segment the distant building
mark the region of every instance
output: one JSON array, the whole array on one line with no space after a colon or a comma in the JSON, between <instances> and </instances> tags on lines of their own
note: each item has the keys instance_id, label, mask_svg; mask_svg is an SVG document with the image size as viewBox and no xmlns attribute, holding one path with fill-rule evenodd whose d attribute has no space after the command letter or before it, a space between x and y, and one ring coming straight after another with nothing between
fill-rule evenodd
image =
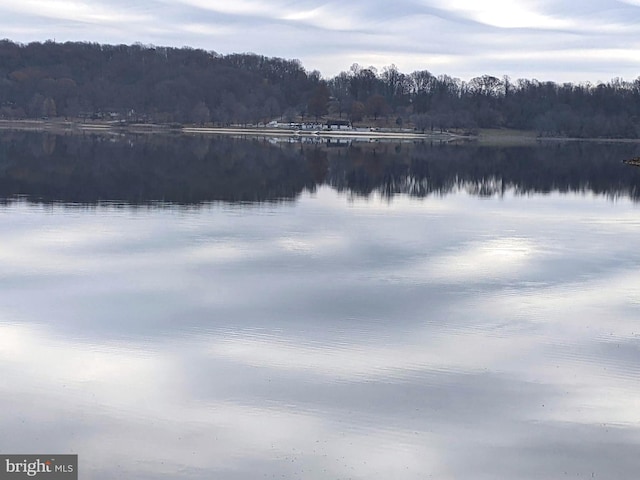
<instances>
[{"instance_id":1,"label":"distant building","mask_svg":"<svg viewBox=\"0 0 640 480\"><path fill-rule=\"evenodd\" d=\"M326 125L325 123L325 128L329 130L351 130L352 128L351 123L347 120L337 119L333 119L335 120L327 120Z\"/></svg>"}]
</instances>

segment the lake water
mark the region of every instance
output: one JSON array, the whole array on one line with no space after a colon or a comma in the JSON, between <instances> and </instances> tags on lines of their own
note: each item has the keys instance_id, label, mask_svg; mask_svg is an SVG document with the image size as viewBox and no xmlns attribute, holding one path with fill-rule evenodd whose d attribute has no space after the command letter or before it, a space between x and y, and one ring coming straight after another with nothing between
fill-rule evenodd
<instances>
[{"instance_id":1,"label":"lake water","mask_svg":"<svg viewBox=\"0 0 640 480\"><path fill-rule=\"evenodd\" d=\"M0 353L0 453L78 453L82 479L262 479L495 479L638 478L640 464L640 169L620 163L640 152L637 144L564 143L503 147L401 143L315 144L256 139L122 136L59 136L5 132L0 138Z\"/></svg>"}]
</instances>

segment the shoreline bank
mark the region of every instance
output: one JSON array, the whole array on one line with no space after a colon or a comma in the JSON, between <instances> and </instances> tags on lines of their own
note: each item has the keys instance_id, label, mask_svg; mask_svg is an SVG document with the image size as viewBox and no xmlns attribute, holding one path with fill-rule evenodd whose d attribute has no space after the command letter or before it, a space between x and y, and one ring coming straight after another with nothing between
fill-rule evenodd
<instances>
[{"instance_id":1,"label":"shoreline bank","mask_svg":"<svg viewBox=\"0 0 640 480\"><path fill-rule=\"evenodd\" d=\"M405 131L354 130L298 130L279 128L255 127L219 127L177 126L158 124L127 124L100 122L83 122L64 120L0 120L0 130L39 131L58 133L107 133L166 134L263 136L268 137L301 137L351 140L355 139L394 140L436 140L445 142L457 139L471 138L449 133L424 133Z\"/></svg>"},{"instance_id":2,"label":"shoreline bank","mask_svg":"<svg viewBox=\"0 0 640 480\"><path fill-rule=\"evenodd\" d=\"M35 119L25 120L0 120L0 130L31 131L49 132L57 134L82 134L89 133L122 134L128 133L139 134L209 135L229 135L255 137L286 138L303 138L384 141L437 141L442 142L463 141L476 142L482 145L518 145L545 142L599 142L622 143L640 143L640 138L585 138L563 137L538 137L534 131L503 129L481 129L476 135L465 135L448 132L431 132L423 133L405 130L369 130L364 128L351 130L298 130L282 128L231 126L233 127L221 127L140 123L122 124L118 122L89 122L59 119L45 120Z\"/></svg>"}]
</instances>

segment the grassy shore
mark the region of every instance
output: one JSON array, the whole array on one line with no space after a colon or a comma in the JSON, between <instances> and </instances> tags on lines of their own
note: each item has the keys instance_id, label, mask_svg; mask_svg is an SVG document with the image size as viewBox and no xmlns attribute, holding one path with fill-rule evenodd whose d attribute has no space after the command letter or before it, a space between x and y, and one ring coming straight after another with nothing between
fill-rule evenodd
<instances>
[{"instance_id":1,"label":"grassy shore","mask_svg":"<svg viewBox=\"0 0 640 480\"><path fill-rule=\"evenodd\" d=\"M501 129L495 128L493 129L480 129L476 138L480 144L495 145L508 145L531 144L540 140L535 131L529 130Z\"/></svg>"},{"instance_id":2,"label":"grassy shore","mask_svg":"<svg viewBox=\"0 0 640 480\"><path fill-rule=\"evenodd\" d=\"M640 143L640 139L636 138L583 138L561 137L549 137L539 136L536 131L530 130L502 129L494 128L496 129L480 129L477 136L473 137L481 144L486 145L504 146L513 145L524 145L545 142L586 142L631 143Z\"/></svg>"}]
</instances>

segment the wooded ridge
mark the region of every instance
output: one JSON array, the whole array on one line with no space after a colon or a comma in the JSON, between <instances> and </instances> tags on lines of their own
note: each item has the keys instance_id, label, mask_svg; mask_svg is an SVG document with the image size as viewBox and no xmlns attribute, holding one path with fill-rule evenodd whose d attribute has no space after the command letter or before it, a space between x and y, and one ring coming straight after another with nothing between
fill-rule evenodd
<instances>
[{"instance_id":1,"label":"wooded ridge","mask_svg":"<svg viewBox=\"0 0 640 480\"><path fill-rule=\"evenodd\" d=\"M444 75L434 75L427 69L402 74L394 65L378 70L356 64L332 78L323 78L319 71L307 71L299 61L267 57L249 53L225 55L199 49L162 47L142 45L106 45L82 42L57 43L52 41L21 44L6 40L0 41L0 119L14 119L63 117L75 119L100 119L122 122L151 122L223 126L265 124L271 121L288 122L323 122L339 119L358 125L414 128L420 131L449 129L473 134L478 128L507 128L535 130L539 135L586 138L640 138L640 77L631 82L616 78L605 83L563 83L482 75L466 81Z\"/></svg>"}]
</instances>

